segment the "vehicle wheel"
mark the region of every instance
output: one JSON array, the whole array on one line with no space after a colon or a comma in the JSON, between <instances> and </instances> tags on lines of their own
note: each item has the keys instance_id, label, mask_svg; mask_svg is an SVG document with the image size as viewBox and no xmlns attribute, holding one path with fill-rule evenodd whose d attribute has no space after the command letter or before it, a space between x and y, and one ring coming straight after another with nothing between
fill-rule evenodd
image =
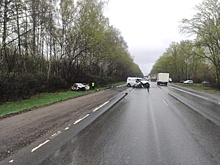
<instances>
[{"instance_id":1,"label":"vehicle wheel","mask_svg":"<svg viewBox=\"0 0 220 165\"><path fill-rule=\"evenodd\" d=\"M131 84L129 83L128 82L127 87L131 87Z\"/></svg>"}]
</instances>

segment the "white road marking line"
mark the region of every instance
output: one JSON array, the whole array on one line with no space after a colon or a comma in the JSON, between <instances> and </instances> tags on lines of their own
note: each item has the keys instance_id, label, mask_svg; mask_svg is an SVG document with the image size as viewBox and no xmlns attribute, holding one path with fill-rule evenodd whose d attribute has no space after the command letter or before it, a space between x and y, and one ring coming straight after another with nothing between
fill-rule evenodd
<instances>
[{"instance_id":1,"label":"white road marking line","mask_svg":"<svg viewBox=\"0 0 220 165\"><path fill-rule=\"evenodd\" d=\"M50 139L52 139L62 133L63 132L59 131L57 132L52 135L51 135Z\"/></svg>"},{"instance_id":2,"label":"white road marking line","mask_svg":"<svg viewBox=\"0 0 220 165\"><path fill-rule=\"evenodd\" d=\"M90 115L88 114L83 117L84 118L78 119L78 120L74 122L74 125L78 123Z\"/></svg>"},{"instance_id":3,"label":"white road marking line","mask_svg":"<svg viewBox=\"0 0 220 165\"><path fill-rule=\"evenodd\" d=\"M174 87L170 87L180 91L190 94L195 96L206 100L210 100L208 97L204 97L200 95L190 92ZM217 103L220 104L220 102ZM218 99L217 101L219 101Z\"/></svg>"},{"instance_id":4,"label":"white road marking line","mask_svg":"<svg viewBox=\"0 0 220 165\"><path fill-rule=\"evenodd\" d=\"M13 163L14 161L15 160L10 160L9 163Z\"/></svg>"},{"instance_id":5,"label":"white road marking line","mask_svg":"<svg viewBox=\"0 0 220 165\"><path fill-rule=\"evenodd\" d=\"M163 101L168 108L168 103L163 99Z\"/></svg>"},{"instance_id":6,"label":"white road marking line","mask_svg":"<svg viewBox=\"0 0 220 165\"><path fill-rule=\"evenodd\" d=\"M104 103L98 107L93 110L93 112L97 111L98 110L105 105L109 103L109 101L108 101Z\"/></svg>"},{"instance_id":7,"label":"white road marking line","mask_svg":"<svg viewBox=\"0 0 220 165\"><path fill-rule=\"evenodd\" d=\"M47 140L43 143L42 143L38 146L34 148L33 148L31 152L34 152L35 151L50 141L48 140Z\"/></svg>"},{"instance_id":8,"label":"white road marking line","mask_svg":"<svg viewBox=\"0 0 220 165\"><path fill-rule=\"evenodd\" d=\"M202 96L191 92L180 89L175 87L170 87L173 88L182 92L184 92L188 94L193 95L197 97L202 98L206 100L208 100L208 98Z\"/></svg>"},{"instance_id":9,"label":"white road marking line","mask_svg":"<svg viewBox=\"0 0 220 165\"><path fill-rule=\"evenodd\" d=\"M55 133L50 137L53 137L57 135L57 133Z\"/></svg>"},{"instance_id":10,"label":"white road marking line","mask_svg":"<svg viewBox=\"0 0 220 165\"><path fill-rule=\"evenodd\" d=\"M68 130L69 128L70 127L66 127L65 130Z\"/></svg>"}]
</instances>

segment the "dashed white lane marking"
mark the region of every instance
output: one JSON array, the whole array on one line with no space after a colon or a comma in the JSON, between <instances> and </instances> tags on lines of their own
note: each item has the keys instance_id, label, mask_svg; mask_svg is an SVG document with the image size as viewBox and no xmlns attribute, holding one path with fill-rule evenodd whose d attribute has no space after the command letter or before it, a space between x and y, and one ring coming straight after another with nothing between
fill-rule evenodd
<instances>
[{"instance_id":1,"label":"dashed white lane marking","mask_svg":"<svg viewBox=\"0 0 220 165\"><path fill-rule=\"evenodd\" d=\"M9 163L13 163L14 161L15 160L10 160Z\"/></svg>"},{"instance_id":2,"label":"dashed white lane marking","mask_svg":"<svg viewBox=\"0 0 220 165\"><path fill-rule=\"evenodd\" d=\"M42 143L38 146L32 149L31 152L34 152L35 151L50 141L51 140L47 140L43 143ZM74 125L78 123L83 120L89 116L89 114L86 114L85 116L79 119L74 122ZM108 101L104 103L98 107L93 110L93 112L97 111L98 110L105 105L109 103L109 101ZM52 139L62 133L61 131L57 131L59 132L52 134L54 135L51 135L50 139ZM67 130L68 130L70 125L69 126L64 129ZM8 162L12 163L14 161L12 160Z\"/></svg>"},{"instance_id":3,"label":"dashed white lane marking","mask_svg":"<svg viewBox=\"0 0 220 165\"><path fill-rule=\"evenodd\" d=\"M63 132L59 131L57 132L52 135L51 135L50 139L52 139L56 137L57 136Z\"/></svg>"},{"instance_id":4,"label":"dashed white lane marking","mask_svg":"<svg viewBox=\"0 0 220 165\"><path fill-rule=\"evenodd\" d=\"M78 123L90 115L88 114L83 117L84 118L78 119L78 120L74 122L74 125Z\"/></svg>"},{"instance_id":5,"label":"dashed white lane marking","mask_svg":"<svg viewBox=\"0 0 220 165\"><path fill-rule=\"evenodd\" d=\"M32 149L31 152L34 152L35 151L50 141L48 140L47 140L43 143L42 143L38 146Z\"/></svg>"},{"instance_id":6,"label":"dashed white lane marking","mask_svg":"<svg viewBox=\"0 0 220 165\"><path fill-rule=\"evenodd\" d=\"M105 105L109 103L109 101L108 101L104 103L98 107L93 110L93 112L97 111L98 110Z\"/></svg>"},{"instance_id":7,"label":"dashed white lane marking","mask_svg":"<svg viewBox=\"0 0 220 165\"><path fill-rule=\"evenodd\" d=\"M168 107L168 103L163 99L164 104Z\"/></svg>"}]
</instances>

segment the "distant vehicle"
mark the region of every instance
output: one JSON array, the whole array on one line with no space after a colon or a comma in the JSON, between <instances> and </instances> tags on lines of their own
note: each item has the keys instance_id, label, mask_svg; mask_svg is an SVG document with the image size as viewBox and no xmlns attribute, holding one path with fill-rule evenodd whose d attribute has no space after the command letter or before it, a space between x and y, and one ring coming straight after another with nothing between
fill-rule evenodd
<instances>
[{"instance_id":1,"label":"distant vehicle","mask_svg":"<svg viewBox=\"0 0 220 165\"><path fill-rule=\"evenodd\" d=\"M206 84L210 84L210 82L208 81L204 81L201 83L205 85Z\"/></svg>"},{"instance_id":2,"label":"distant vehicle","mask_svg":"<svg viewBox=\"0 0 220 165\"><path fill-rule=\"evenodd\" d=\"M169 82L171 83L172 82L172 78L169 78Z\"/></svg>"},{"instance_id":3,"label":"distant vehicle","mask_svg":"<svg viewBox=\"0 0 220 165\"><path fill-rule=\"evenodd\" d=\"M158 73L157 76L157 85L163 85L167 86L167 85L169 81L169 73Z\"/></svg>"},{"instance_id":4,"label":"distant vehicle","mask_svg":"<svg viewBox=\"0 0 220 165\"><path fill-rule=\"evenodd\" d=\"M129 87L132 87L136 84L142 80L142 78L138 77L128 77L127 79L127 83L125 84Z\"/></svg>"},{"instance_id":5,"label":"distant vehicle","mask_svg":"<svg viewBox=\"0 0 220 165\"><path fill-rule=\"evenodd\" d=\"M90 89L90 86L86 84L85 85L82 83L75 83L71 86L71 90L76 91L85 91Z\"/></svg>"},{"instance_id":6,"label":"distant vehicle","mask_svg":"<svg viewBox=\"0 0 220 165\"><path fill-rule=\"evenodd\" d=\"M180 83L182 83L186 80L180 80Z\"/></svg>"},{"instance_id":7,"label":"distant vehicle","mask_svg":"<svg viewBox=\"0 0 220 165\"><path fill-rule=\"evenodd\" d=\"M193 84L193 80L187 80L182 83L186 84Z\"/></svg>"}]
</instances>

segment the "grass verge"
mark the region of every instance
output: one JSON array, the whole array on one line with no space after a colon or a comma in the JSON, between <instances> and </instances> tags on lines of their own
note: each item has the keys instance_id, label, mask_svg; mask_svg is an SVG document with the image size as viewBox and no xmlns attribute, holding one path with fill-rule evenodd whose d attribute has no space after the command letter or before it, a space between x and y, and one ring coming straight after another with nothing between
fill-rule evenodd
<instances>
[{"instance_id":1,"label":"grass verge","mask_svg":"<svg viewBox=\"0 0 220 165\"><path fill-rule=\"evenodd\" d=\"M51 93L46 93L38 94L30 98L30 99L13 102L10 102L0 105L0 118L4 117L5 116L14 114L30 110L34 108L40 107L43 106L48 105L61 101L76 97L88 94L95 92L95 90L90 90L88 91L82 91L78 92L74 91L66 91ZM124 84L125 84L125 82L122 82L111 85L112 86L118 86ZM99 90L103 90L107 88L109 88L109 86L104 87L98 88Z\"/></svg>"}]
</instances>

